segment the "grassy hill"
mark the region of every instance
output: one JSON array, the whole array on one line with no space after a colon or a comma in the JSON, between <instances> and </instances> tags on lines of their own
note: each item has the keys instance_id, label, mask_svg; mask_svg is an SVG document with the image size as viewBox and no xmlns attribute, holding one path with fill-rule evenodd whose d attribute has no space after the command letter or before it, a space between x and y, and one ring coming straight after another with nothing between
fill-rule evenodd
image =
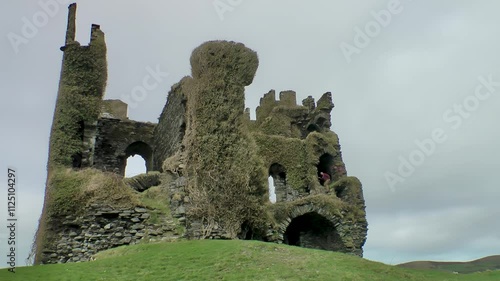
<instances>
[{"instance_id":1,"label":"grassy hill","mask_svg":"<svg viewBox=\"0 0 500 281\"><path fill-rule=\"evenodd\" d=\"M134 280L329 280L355 281L368 280L394 281L411 280L419 281L434 280L462 280L479 281L500 280L500 271L465 275L429 270L417 270L385 265L345 254L253 241L234 241L205 240L201 241L187 241L171 243L145 244L117 248L98 254L95 261L89 262L38 266L17 268L17 273L13 274L4 269L0 270L0 280L20 280L24 281L37 280L43 281L112 280L129 281Z\"/></svg>"},{"instance_id":2,"label":"grassy hill","mask_svg":"<svg viewBox=\"0 0 500 281\"><path fill-rule=\"evenodd\" d=\"M468 273L481 272L489 270L500 270L500 254L495 256L491 256L468 262L444 262L422 261L418 261L401 264L399 265L400 267L416 269L426 269L439 270L451 272Z\"/></svg>"}]
</instances>

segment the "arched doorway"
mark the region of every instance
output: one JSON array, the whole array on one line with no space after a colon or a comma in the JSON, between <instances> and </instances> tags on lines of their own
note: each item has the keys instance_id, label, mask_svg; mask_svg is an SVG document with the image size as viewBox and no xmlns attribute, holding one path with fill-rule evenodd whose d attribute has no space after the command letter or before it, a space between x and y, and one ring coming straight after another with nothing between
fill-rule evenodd
<instances>
[{"instance_id":1,"label":"arched doorway","mask_svg":"<svg viewBox=\"0 0 500 281\"><path fill-rule=\"evenodd\" d=\"M286 197L286 172L285 167L280 164L276 163L275 163L270 166L269 171L269 177L272 178L272 187L271 184L271 180L269 179L270 194L271 196L273 191L274 193L275 201L273 202L277 202L284 201Z\"/></svg>"},{"instance_id":2,"label":"arched doorway","mask_svg":"<svg viewBox=\"0 0 500 281\"><path fill-rule=\"evenodd\" d=\"M284 243L290 245L302 247L335 251L339 251L345 248L342 241L333 224L333 223L323 216L315 212L310 212L292 219L284 234Z\"/></svg>"},{"instance_id":3,"label":"arched doorway","mask_svg":"<svg viewBox=\"0 0 500 281\"><path fill-rule=\"evenodd\" d=\"M125 150L125 154L122 160L122 166L120 172L121 175L125 175L125 171L127 166L127 161L131 155L132 156L138 155L140 156L144 159L145 165L145 171L147 172L151 170L152 168L152 148L147 144L141 141L137 141L129 145Z\"/></svg>"},{"instance_id":4,"label":"arched doorway","mask_svg":"<svg viewBox=\"0 0 500 281\"><path fill-rule=\"evenodd\" d=\"M323 185L324 181L321 177L321 172L328 174L331 179L333 174L334 158L333 156L327 153L326 153L319 157L319 162L317 166L317 175L321 185Z\"/></svg>"},{"instance_id":5,"label":"arched doorway","mask_svg":"<svg viewBox=\"0 0 500 281\"><path fill-rule=\"evenodd\" d=\"M252 240L254 235L253 230L247 220L241 225L241 229L239 235L238 233L238 238L242 240Z\"/></svg>"}]
</instances>

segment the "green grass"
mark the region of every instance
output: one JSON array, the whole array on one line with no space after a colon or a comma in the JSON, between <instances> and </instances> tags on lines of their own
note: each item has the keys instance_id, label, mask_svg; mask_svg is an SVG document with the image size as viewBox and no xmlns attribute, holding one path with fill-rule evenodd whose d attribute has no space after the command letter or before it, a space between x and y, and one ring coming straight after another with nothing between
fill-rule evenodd
<instances>
[{"instance_id":1,"label":"green grass","mask_svg":"<svg viewBox=\"0 0 500 281\"><path fill-rule=\"evenodd\" d=\"M406 269L387 265L344 254L254 241L222 240L203 240L201 241L186 241L169 243L145 244L122 247L99 253L95 261L80 263L35 266L18 268L15 274L10 273L5 269L0 270L0 280L21 280L25 281L36 280L44 281L83 280L118 280L123 281L134 280L329 280L355 281L362 280L398 281L407 280L423 281L430 280L443 281L462 280L479 281L500 280L500 271L466 275L458 275L439 271Z\"/></svg>"}]
</instances>

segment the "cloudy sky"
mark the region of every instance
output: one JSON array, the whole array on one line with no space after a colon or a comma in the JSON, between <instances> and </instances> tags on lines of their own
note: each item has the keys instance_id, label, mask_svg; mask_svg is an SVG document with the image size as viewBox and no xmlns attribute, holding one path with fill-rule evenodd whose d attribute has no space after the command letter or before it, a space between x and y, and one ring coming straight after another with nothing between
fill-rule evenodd
<instances>
[{"instance_id":1,"label":"cloudy sky","mask_svg":"<svg viewBox=\"0 0 500 281\"><path fill-rule=\"evenodd\" d=\"M78 2L77 39L83 45L88 43L91 23L100 24L107 37L109 75L106 99L130 99L132 89L141 84L149 69L159 69L169 75L158 80L158 85L142 100L132 99L134 106L129 107L129 118L156 123L171 85L190 73L189 57L192 50L206 40L221 39L240 41L259 53L260 65L254 81L246 90L246 102L253 115L260 97L269 90L296 90L299 101L311 94L316 100L325 92L332 91L335 105L332 118L333 130L339 134L348 173L361 179L364 189L369 227L365 258L391 264L414 260L469 260L500 253L499 194L497 179L500 109L500 22L498 1L457 1L365 0L351 1L329 0L304 1L286 0L190 0L101 1L87 0ZM0 222L6 224L7 166L17 168L19 199L18 260L26 258L41 210L46 172L49 134L55 103L62 57L59 47L64 44L68 0L17 1L0 1L0 94L1 154L0 169ZM0 253L5 253L7 245L5 227L0 227ZM0 268L5 266L4 258L0 258ZM53 3L46 7L39 3Z\"/></svg>"}]
</instances>

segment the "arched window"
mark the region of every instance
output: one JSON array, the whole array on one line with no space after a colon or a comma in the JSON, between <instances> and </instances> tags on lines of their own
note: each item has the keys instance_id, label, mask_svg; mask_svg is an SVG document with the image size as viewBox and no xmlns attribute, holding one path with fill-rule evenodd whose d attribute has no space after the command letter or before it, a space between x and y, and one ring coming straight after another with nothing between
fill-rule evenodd
<instances>
[{"instance_id":1,"label":"arched window","mask_svg":"<svg viewBox=\"0 0 500 281\"><path fill-rule=\"evenodd\" d=\"M134 155L136 156L129 156L126 160L126 165L124 177L131 177L135 176L139 174L145 173L147 172L146 163L146 162L143 157L139 155Z\"/></svg>"},{"instance_id":2,"label":"arched window","mask_svg":"<svg viewBox=\"0 0 500 281\"><path fill-rule=\"evenodd\" d=\"M141 156L144 161L145 165L145 172L151 171L152 165L152 148L147 144L143 142L139 141L131 144L125 149L125 156L123 160L121 171L122 176L126 174L127 167L128 165L127 161L131 161L132 166L133 170L140 170L139 166L143 163L140 161ZM136 157L130 157L134 155Z\"/></svg>"},{"instance_id":3,"label":"arched window","mask_svg":"<svg viewBox=\"0 0 500 281\"><path fill-rule=\"evenodd\" d=\"M320 157L319 162L317 166L317 173L320 184L324 185L324 180L322 179L321 174L322 172L328 174L330 178L332 177L333 173L334 160L333 156L327 153L325 153Z\"/></svg>"},{"instance_id":4,"label":"arched window","mask_svg":"<svg viewBox=\"0 0 500 281\"><path fill-rule=\"evenodd\" d=\"M268 180L269 192L269 199L271 203L276 203L276 195L275 191L274 180L272 176L269 176Z\"/></svg>"},{"instance_id":5,"label":"arched window","mask_svg":"<svg viewBox=\"0 0 500 281\"><path fill-rule=\"evenodd\" d=\"M286 194L286 172L284 166L277 163L275 163L270 166L269 171L269 179L270 199L273 203L276 202L284 201ZM273 201L270 196L274 193L274 202ZM272 179L272 186L271 183L271 177Z\"/></svg>"},{"instance_id":6,"label":"arched window","mask_svg":"<svg viewBox=\"0 0 500 281\"><path fill-rule=\"evenodd\" d=\"M315 124L311 124L307 126L307 130L308 132L312 132L317 131L315 132L320 132L321 130L319 126Z\"/></svg>"}]
</instances>

